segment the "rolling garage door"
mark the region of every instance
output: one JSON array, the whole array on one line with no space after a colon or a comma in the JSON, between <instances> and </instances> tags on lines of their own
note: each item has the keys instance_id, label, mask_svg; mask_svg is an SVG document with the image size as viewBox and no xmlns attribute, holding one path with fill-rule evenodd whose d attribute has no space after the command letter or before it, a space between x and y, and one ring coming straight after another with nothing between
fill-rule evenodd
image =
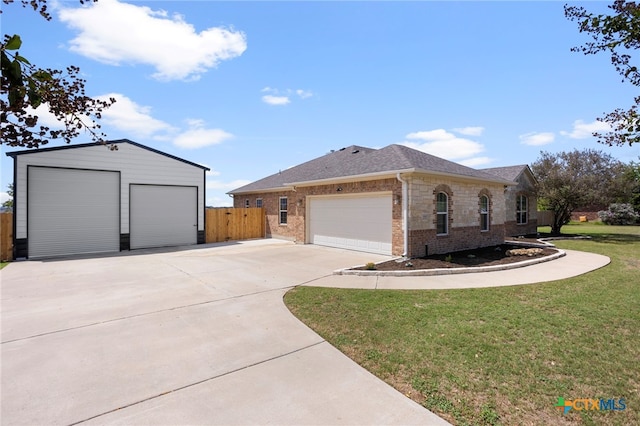
<instances>
[{"instance_id":1,"label":"rolling garage door","mask_svg":"<svg viewBox=\"0 0 640 426\"><path fill-rule=\"evenodd\" d=\"M131 249L197 244L197 187L152 185L130 185L130 245Z\"/></svg>"},{"instance_id":2,"label":"rolling garage door","mask_svg":"<svg viewBox=\"0 0 640 426\"><path fill-rule=\"evenodd\" d=\"M380 254L391 255L392 249L392 200L391 195L379 195L377 196L310 198L309 227L309 243Z\"/></svg>"},{"instance_id":3,"label":"rolling garage door","mask_svg":"<svg viewBox=\"0 0 640 426\"><path fill-rule=\"evenodd\" d=\"M118 172L71 169L40 167L30 166L28 170L28 198L27 202L28 216L28 257L33 258L78 254L119 251L119 194L120 176Z\"/></svg>"}]
</instances>

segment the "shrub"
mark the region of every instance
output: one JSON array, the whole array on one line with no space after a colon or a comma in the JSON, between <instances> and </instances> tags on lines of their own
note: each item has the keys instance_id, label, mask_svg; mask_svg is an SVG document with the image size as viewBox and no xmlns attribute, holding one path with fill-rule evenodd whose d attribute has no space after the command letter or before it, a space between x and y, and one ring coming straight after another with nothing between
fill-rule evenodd
<instances>
[{"instance_id":1,"label":"shrub","mask_svg":"<svg viewBox=\"0 0 640 426\"><path fill-rule=\"evenodd\" d=\"M638 222L640 215L634 211L632 204L614 203L609 206L608 210L604 211L599 211L598 215L602 222L609 225L632 225Z\"/></svg>"},{"instance_id":2,"label":"shrub","mask_svg":"<svg viewBox=\"0 0 640 426\"><path fill-rule=\"evenodd\" d=\"M366 270L376 270L376 266L375 263L371 262L368 262L365 266Z\"/></svg>"}]
</instances>

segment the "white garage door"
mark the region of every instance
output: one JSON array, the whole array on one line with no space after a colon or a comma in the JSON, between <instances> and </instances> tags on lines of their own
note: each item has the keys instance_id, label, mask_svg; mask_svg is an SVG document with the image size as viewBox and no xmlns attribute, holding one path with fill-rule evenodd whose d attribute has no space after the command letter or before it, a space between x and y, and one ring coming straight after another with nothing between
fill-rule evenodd
<instances>
[{"instance_id":1,"label":"white garage door","mask_svg":"<svg viewBox=\"0 0 640 426\"><path fill-rule=\"evenodd\" d=\"M130 245L131 249L197 244L197 187L150 185L130 185Z\"/></svg>"},{"instance_id":2,"label":"white garage door","mask_svg":"<svg viewBox=\"0 0 640 426\"><path fill-rule=\"evenodd\" d=\"M119 251L119 194L120 176L117 172L39 167L28 167L28 198L27 202L28 220L27 226L28 234L28 256L32 258L69 255L74 254Z\"/></svg>"},{"instance_id":3,"label":"white garage door","mask_svg":"<svg viewBox=\"0 0 640 426\"><path fill-rule=\"evenodd\" d=\"M310 198L309 225L309 243L327 246L390 255L392 250L392 200L391 195L381 195L379 196Z\"/></svg>"}]
</instances>

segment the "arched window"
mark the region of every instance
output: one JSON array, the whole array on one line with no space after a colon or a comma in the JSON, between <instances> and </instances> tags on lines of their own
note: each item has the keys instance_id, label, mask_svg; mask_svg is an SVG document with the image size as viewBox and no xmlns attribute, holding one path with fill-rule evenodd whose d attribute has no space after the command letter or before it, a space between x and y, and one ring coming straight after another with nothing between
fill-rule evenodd
<instances>
[{"instance_id":1,"label":"arched window","mask_svg":"<svg viewBox=\"0 0 640 426\"><path fill-rule=\"evenodd\" d=\"M437 203L436 209L437 215L437 227L436 225L438 235L444 235L448 234L448 214L449 210L448 201L448 195L443 192L439 192L436 199Z\"/></svg>"},{"instance_id":2,"label":"arched window","mask_svg":"<svg viewBox=\"0 0 640 426\"><path fill-rule=\"evenodd\" d=\"M524 195L518 195L516 201L516 224L527 224L528 202L527 197Z\"/></svg>"},{"instance_id":3,"label":"arched window","mask_svg":"<svg viewBox=\"0 0 640 426\"><path fill-rule=\"evenodd\" d=\"M490 222L489 217L489 197L485 195L480 195L480 227L481 231L488 231Z\"/></svg>"}]
</instances>

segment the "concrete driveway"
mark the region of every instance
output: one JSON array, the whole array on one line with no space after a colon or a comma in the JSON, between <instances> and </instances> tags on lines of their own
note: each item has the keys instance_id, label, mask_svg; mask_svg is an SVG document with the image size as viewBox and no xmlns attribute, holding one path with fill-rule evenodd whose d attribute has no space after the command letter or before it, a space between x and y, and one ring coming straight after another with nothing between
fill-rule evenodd
<instances>
[{"instance_id":1,"label":"concrete driveway","mask_svg":"<svg viewBox=\"0 0 640 426\"><path fill-rule=\"evenodd\" d=\"M2 270L2 337L1 424L372 424L448 424L365 371L292 316L282 302L282 296L291 287L327 277L335 269L385 258L381 256L312 246L302 246L276 240L263 240L169 251L137 251L111 256L13 263Z\"/></svg>"}]
</instances>

